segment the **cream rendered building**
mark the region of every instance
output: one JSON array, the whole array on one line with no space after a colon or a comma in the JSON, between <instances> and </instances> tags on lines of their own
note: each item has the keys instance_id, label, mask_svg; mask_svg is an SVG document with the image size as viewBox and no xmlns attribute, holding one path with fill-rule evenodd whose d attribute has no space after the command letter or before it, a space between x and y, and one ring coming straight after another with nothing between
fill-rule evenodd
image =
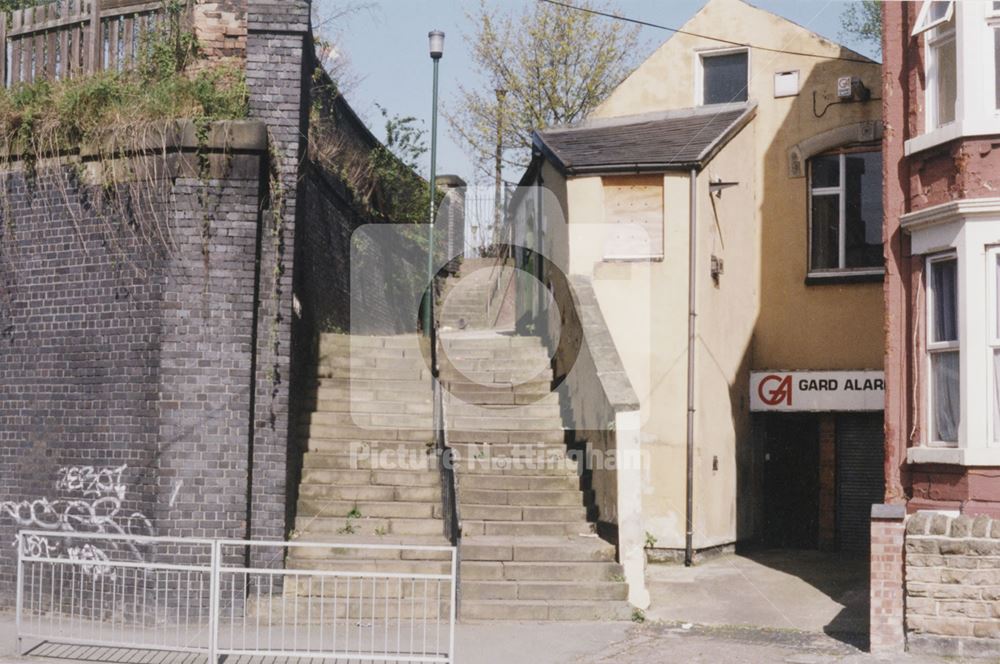
<instances>
[{"instance_id":1,"label":"cream rendered building","mask_svg":"<svg viewBox=\"0 0 1000 664\"><path fill-rule=\"evenodd\" d=\"M523 239L570 273L590 278L601 309L641 405L643 462L641 519L654 559L674 558L754 539L787 546L856 548L866 545L855 521L880 480L881 461L865 451L882 444L874 427L882 407L878 390L883 350L881 211L871 200L872 189L881 201L880 106L866 91L880 89L880 65L789 21L738 0L710 0L679 32L662 45L581 125L536 132L535 158L521 184L542 186L553 200ZM689 355L689 324L693 321L696 340ZM688 436L693 449L688 482Z\"/></svg>"}]
</instances>

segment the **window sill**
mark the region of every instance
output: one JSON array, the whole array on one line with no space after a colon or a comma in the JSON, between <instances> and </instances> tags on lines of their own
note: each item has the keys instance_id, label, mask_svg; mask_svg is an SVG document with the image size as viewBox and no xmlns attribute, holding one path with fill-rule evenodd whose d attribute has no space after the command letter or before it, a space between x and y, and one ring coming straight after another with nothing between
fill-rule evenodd
<instances>
[{"instance_id":1,"label":"window sill","mask_svg":"<svg viewBox=\"0 0 1000 664\"><path fill-rule=\"evenodd\" d=\"M659 255L657 256L621 257L606 257L602 258L602 262L607 263L630 263L651 262L660 263L664 261L664 255Z\"/></svg>"},{"instance_id":2,"label":"window sill","mask_svg":"<svg viewBox=\"0 0 1000 664\"><path fill-rule=\"evenodd\" d=\"M883 283L885 276L884 270L858 272L845 270L837 272L808 273L804 282L808 286L836 285L851 284Z\"/></svg>"},{"instance_id":3,"label":"window sill","mask_svg":"<svg viewBox=\"0 0 1000 664\"><path fill-rule=\"evenodd\" d=\"M938 448L921 446L909 448L907 452L907 461L911 464L936 464L970 466L995 466L1000 467L1000 448Z\"/></svg>"},{"instance_id":4,"label":"window sill","mask_svg":"<svg viewBox=\"0 0 1000 664\"><path fill-rule=\"evenodd\" d=\"M1000 133L1000 115L995 115L953 122L910 139L905 142L904 151L907 156L942 145L957 139L996 134Z\"/></svg>"}]
</instances>

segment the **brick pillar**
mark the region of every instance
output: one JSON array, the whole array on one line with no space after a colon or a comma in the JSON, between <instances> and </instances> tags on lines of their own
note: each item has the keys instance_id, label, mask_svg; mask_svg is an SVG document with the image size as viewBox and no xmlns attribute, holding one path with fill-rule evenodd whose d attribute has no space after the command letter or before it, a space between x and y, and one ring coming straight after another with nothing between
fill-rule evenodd
<instances>
[{"instance_id":1,"label":"brick pillar","mask_svg":"<svg viewBox=\"0 0 1000 664\"><path fill-rule=\"evenodd\" d=\"M833 551L836 547L836 419L832 413L824 413L819 416L819 538L818 546L821 551Z\"/></svg>"},{"instance_id":2,"label":"brick pillar","mask_svg":"<svg viewBox=\"0 0 1000 664\"><path fill-rule=\"evenodd\" d=\"M902 653L905 649L904 611L904 524L906 513L904 504L875 504L872 508L871 533L870 607L870 651L874 654L885 654Z\"/></svg>"}]
</instances>

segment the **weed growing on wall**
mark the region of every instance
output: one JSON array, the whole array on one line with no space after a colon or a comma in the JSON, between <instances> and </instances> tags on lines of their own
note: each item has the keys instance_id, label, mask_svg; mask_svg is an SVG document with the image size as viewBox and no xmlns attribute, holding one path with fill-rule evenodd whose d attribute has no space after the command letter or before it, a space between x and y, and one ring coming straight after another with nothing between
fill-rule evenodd
<instances>
[{"instance_id":1,"label":"weed growing on wall","mask_svg":"<svg viewBox=\"0 0 1000 664\"><path fill-rule=\"evenodd\" d=\"M203 158L211 122L245 118L248 113L248 95L243 68L224 64L212 65L199 61L196 37L185 27L186 0L165 0L159 28L148 34L135 67L127 71L108 71L66 80L44 80L0 90L0 168L7 170L19 164L31 178L44 166L68 190L77 186L85 174L78 155L87 151L87 160L100 166L88 173L101 185L96 202L112 206L103 217L129 224L142 241L162 249L171 247L170 228L157 217L168 173L167 144L174 139L178 118L193 121L199 143L199 164ZM140 158L121 158L125 155L145 155Z\"/></svg>"}]
</instances>

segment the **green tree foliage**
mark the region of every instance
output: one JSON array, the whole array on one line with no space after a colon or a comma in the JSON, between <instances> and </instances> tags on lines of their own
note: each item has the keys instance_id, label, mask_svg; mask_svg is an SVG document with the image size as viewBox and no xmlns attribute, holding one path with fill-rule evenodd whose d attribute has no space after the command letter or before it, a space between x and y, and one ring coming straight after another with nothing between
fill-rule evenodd
<instances>
[{"instance_id":1,"label":"green tree foliage","mask_svg":"<svg viewBox=\"0 0 1000 664\"><path fill-rule=\"evenodd\" d=\"M384 145L378 146L371 155L372 173L375 184L375 205L390 219L397 222L426 223L429 209L428 185L418 174L421 169L423 156L427 153L426 132L416 118L391 115L384 107L378 107L385 122L386 139Z\"/></svg>"},{"instance_id":2,"label":"green tree foliage","mask_svg":"<svg viewBox=\"0 0 1000 664\"><path fill-rule=\"evenodd\" d=\"M468 40L473 47L473 58L486 83L480 88L461 87L456 107L447 109L446 116L456 137L473 152L476 161L488 172L495 152L499 125L506 148L504 160L509 166L524 167L530 158L530 134L534 130L581 120L608 96L633 68L637 58L639 27L623 22L543 2L519 3L520 10L510 10L507 4L500 10L482 0L479 8L468 16L475 29ZM580 0L575 4L582 8L608 10L600 0ZM503 102L498 101L497 88L506 91Z\"/></svg>"},{"instance_id":3,"label":"green tree foliage","mask_svg":"<svg viewBox=\"0 0 1000 664\"><path fill-rule=\"evenodd\" d=\"M840 35L842 39L854 40L871 48L877 54L881 54L882 30L882 0L862 0L858 2L849 2L841 15L841 30Z\"/></svg>"},{"instance_id":4,"label":"green tree foliage","mask_svg":"<svg viewBox=\"0 0 1000 664\"><path fill-rule=\"evenodd\" d=\"M8 13L14 10L20 9L37 5L40 0L0 0L0 12Z\"/></svg>"}]
</instances>

